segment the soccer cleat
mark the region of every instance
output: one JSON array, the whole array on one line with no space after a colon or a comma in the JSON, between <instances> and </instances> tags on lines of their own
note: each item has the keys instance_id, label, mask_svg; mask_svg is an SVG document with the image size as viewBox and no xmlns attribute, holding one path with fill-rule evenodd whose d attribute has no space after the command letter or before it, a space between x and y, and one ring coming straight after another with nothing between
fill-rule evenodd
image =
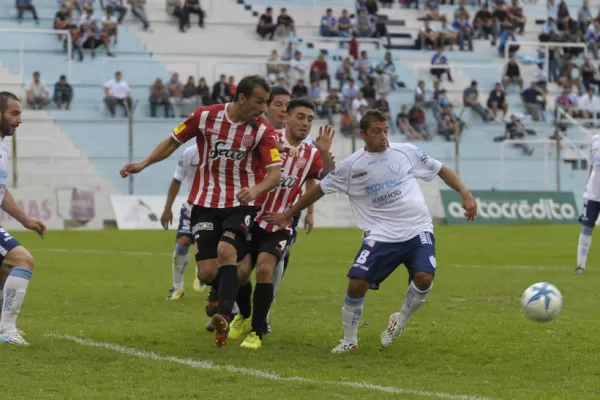
<instances>
[{"instance_id":1,"label":"soccer cleat","mask_svg":"<svg viewBox=\"0 0 600 400\"><path fill-rule=\"evenodd\" d=\"M263 333L263 336L267 336L271 334L272 333L272 329L271 328L269 319L268 318L265 322Z\"/></svg>"},{"instance_id":2,"label":"soccer cleat","mask_svg":"<svg viewBox=\"0 0 600 400\"><path fill-rule=\"evenodd\" d=\"M581 273L585 272L585 268L583 268L579 266L577 266L573 272L573 274L578 275L583 274Z\"/></svg>"},{"instance_id":3,"label":"soccer cleat","mask_svg":"<svg viewBox=\"0 0 600 400\"><path fill-rule=\"evenodd\" d=\"M254 332L251 332L241 344L240 347L248 349L256 350L260 348L262 346L262 342L260 337Z\"/></svg>"},{"instance_id":4,"label":"soccer cleat","mask_svg":"<svg viewBox=\"0 0 600 400\"><path fill-rule=\"evenodd\" d=\"M229 332L228 337L230 339L235 340L239 339L242 335L249 333L251 329L250 324L250 318L244 319L241 314L237 314L230 324Z\"/></svg>"},{"instance_id":5,"label":"soccer cleat","mask_svg":"<svg viewBox=\"0 0 600 400\"><path fill-rule=\"evenodd\" d=\"M388 327L385 331L381 332L380 341L382 347L386 348L392 345L396 338L402 334L404 326L397 323L397 318L399 313L395 313L390 316Z\"/></svg>"},{"instance_id":6,"label":"soccer cleat","mask_svg":"<svg viewBox=\"0 0 600 400\"><path fill-rule=\"evenodd\" d=\"M167 299L168 300L177 300L181 299L184 295L184 290L182 289L176 289L173 287L172 287L169 292Z\"/></svg>"},{"instance_id":7,"label":"soccer cleat","mask_svg":"<svg viewBox=\"0 0 600 400\"><path fill-rule=\"evenodd\" d=\"M193 285L193 289L197 292L201 292L205 289L206 285L205 284L200 282L200 280L196 277L194 280Z\"/></svg>"},{"instance_id":8,"label":"soccer cleat","mask_svg":"<svg viewBox=\"0 0 600 400\"><path fill-rule=\"evenodd\" d=\"M358 348L357 344L349 342L344 339L341 339L339 344L333 349L332 349L331 353L335 353L333 354L348 352L357 350Z\"/></svg>"},{"instance_id":9,"label":"soccer cleat","mask_svg":"<svg viewBox=\"0 0 600 400\"><path fill-rule=\"evenodd\" d=\"M215 334L215 346L222 348L226 346L227 342L229 327L229 323L225 317L220 314L215 314L211 321Z\"/></svg>"},{"instance_id":10,"label":"soccer cleat","mask_svg":"<svg viewBox=\"0 0 600 400\"><path fill-rule=\"evenodd\" d=\"M0 336L0 343L12 344L28 346L30 344L23 338L22 333L17 330L5 334L1 335Z\"/></svg>"},{"instance_id":11,"label":"soccer cleat","mask_svg":"<svg viewBox=\"0 0 600 400\"><path fill-rule=\"evenodd\" d=\"M212 320L211 318L205 326L205 329L209 332L214 332L214 328L212 324Z\"/></svg>"},{"instance_id":12,"label":"soccer cleat","mask_svg":"<svg viewBox=\"0 0 600 400\"><path fill-rule=\"evenodd\" d=\"M218 295L217 291L215 291L213 287L210 291L205 302L205 308L206 314L208 317L212 317L217 314L219 310Z\"/></svg>"}]
</instances>

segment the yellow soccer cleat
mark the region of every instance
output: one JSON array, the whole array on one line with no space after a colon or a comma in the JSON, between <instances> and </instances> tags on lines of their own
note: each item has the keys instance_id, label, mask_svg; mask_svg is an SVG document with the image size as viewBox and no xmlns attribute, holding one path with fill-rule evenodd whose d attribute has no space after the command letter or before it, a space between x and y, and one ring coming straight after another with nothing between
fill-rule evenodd
<instances>
[{"instance_id":1,"label":"yellow soccer cleat","mask_svg":"<svg viewBox=\"0 0 600 400\"><path fill-rule=\"evenodd\" d=\"M193 282L193 287L194 291L198 292L202 292L205 288L206 286L200 282L200 280L196 277Z\"/></svg>"},{"instance_id":2,"label":"yellow soccer cleat","mask_svg":"<svg viewBox=\"0 0 600 400\"><path fill-rule=\"evenodd\" d=\"M167 300L177 300L181 299L184 295L184 291L183 289L179 289L171 288L168 295Z\"/></svg>"},{"instance_id":3,"label":"yellow soccer cleat","mask_svg":"<svg viewBox=\"0 0 600 400\"><path fill-rule=\"evenodd\" d=\"M260 338L255 332L251 332L241 344L240 347L248 349L258 350L262 345L262 342Z\"/></svg>"},{"instance_id":4,"label":"yellow soccer cleat","mask_svg":"<svg viewBox=\"0 0 600 400\"><path fill-rule=\"evenodd\" d=\"M230 324L230 328L228 336L229 339L236 340L240 338L244 335L249 333L251 328L250 325L250 318L245 319L238 313Z\"/></svg>"}]
</instances>

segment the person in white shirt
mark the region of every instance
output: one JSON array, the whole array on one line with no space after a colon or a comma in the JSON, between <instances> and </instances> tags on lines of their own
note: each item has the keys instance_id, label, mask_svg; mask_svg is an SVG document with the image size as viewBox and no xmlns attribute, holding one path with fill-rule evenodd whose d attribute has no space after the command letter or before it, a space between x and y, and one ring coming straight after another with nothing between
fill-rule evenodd
<instances>
[{"instance_id":1,"label":"person in white shirt","mask_svg":"<svg viewBox=\"0 0 600 400\"><path fill-rule=\"evenodd\" d=\"M269 215L269 221L284 227L294 214L314 203L326 194L337 193L347 193L358 226L363 232L362 245L348 274L349 281L342 311L344 331L344 338L331 352L338 353L356 350L358 346L358 330L366 292L370 289L377 290L382 282L402 263L409 271L409 285L405 302L401 310L391 315L387 329L382 332L380 342L383 347L389 347L401 333L409 319L422 305L431 289L436 267L435 246L432 220L416 178L429 181L438 176L449 186L461 194L466 218L473 221L477 214L477 206L474 198L455 173L440 162L426 155L416 146L406 143L388 143L388 122L386 116L378 110L368 110L360 122L360 134L365 143L365 147L344 160L314 188L306 193L291 209L284 213Z\"/></svg>"},{"instance_id":2,"label":"person in white shirt","mask_svg":"<svg viewBox=\"0 0 600 400\"><path fill-rule=\"evenodd\" d=\"M578 100L578 107L581 114L581 118L588 119L594 118L595 113L599 112L599 104L597 99L595 95L595 90L590 86L587 94L582 95Z\"/></svg>"},{"instance_id":3,"label":"person in white shirt","mask_svg":"<svg viewBox=\"0 0 600 400\"><path fill-rule=\"evenodd\" d=\"M351 104L351 108L354 118L358 121L360 120L361 116L362 115L360 111L362 106L363 107L365 108L369 105L362 92L360 91L359 91L356 98L353 99Z\"/></svg>"},{"instance_id":4,"label":"person in white shirt","mask_svg":"<svg viewBox=\"0 0 600 400\"><path fill-rule=\"evenodd\" d=\"M128 116L132 108L132 100L130 96L130 89L128 84L122 78L121 72L117 71L113 79L109 80L104 86L105 97L104 101L112 118L114 117L116 112L116 105L122 105L125 109L125 115Z\"/></svg>"},{"instance_id":5,"label":"person in white shirt","mask_svg":"<svg viewBox=\"0 0 600 400\"><path fill-rule=\"evenodd\" d=\"M118 34L118 27L119 23L117 18L118 17L114 16L112 8L108 7L106 10L106 15L101 18L100 20L103 29L108 40L112 37L114 37L114 43L117 44Z\"/></svg>"},{"instance_id":6,"label":"person in white shirt","mask_svg":"<svg viewBox=\"0 0 600 400\"><path fill-rule=\"evenodd\" d=\"M85 33L89 27L89 26L94 19L93 14L93 8L89 8L85 10L85 13L82 13L79 19L79 26Z\"/></svg>"},{"instance_id":7,"label":"person in white shirt","mask_svg":"<svg viewBox=\"0 0 600 400\"><path fill-rule=\"evenodd\" d=\"M49 93L46 86L40 79L40 73L36 71L33 74L33 78L27 86L26 89L27 104L34 109L39 109L43 108L49 104L50 100Z\"/></svg>"},{"instance_id":8,"label":"person in white shirt","mask_svg":"<svg viewBox=\"0 0 600 400\"><path fill-rule=\"evenodd\" d=\"M584 194L584 205L582 213L579 219L582 227L579 237L577 252L577 265L574 271L576 275L582 274L585 270L587 265L587 257L591 246L593 230L600 214L600 135L594 135L589 160L590 168L588 180L585 187Z\"/></svg>"},{"instance_id":9,"label":"person in white shirt","mask_svg":"<svg viewBox=\"0 0 600 400\"><path fill-rule=\"evenodd\" d=\"M297 51L294 56L294 57L290 62L290 66L289 77L291 82L296 82L300 80L306 80L308 76L309 68L308 64L303 61L301 52Z\"/></svg>"}]
</instances>

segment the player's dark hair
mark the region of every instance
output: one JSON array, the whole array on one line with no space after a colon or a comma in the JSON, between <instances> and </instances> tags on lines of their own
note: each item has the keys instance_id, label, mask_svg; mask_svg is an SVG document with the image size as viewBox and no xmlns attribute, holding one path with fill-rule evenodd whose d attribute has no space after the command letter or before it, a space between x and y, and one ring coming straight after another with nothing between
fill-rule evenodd
<instances>
[{"instance_id":1,"label":"player's dark hair","mask_svg":"<svg viewBox=\"0 0 600 400\"><path fill-rule=\"evenodd\" d=\"M366 111L362 117L360 121L360 130L366 132L369 128L373 122L387 122L388 120L384 114L380 111L375 109L371 109Z\"/></svg>"},{"instance_id":2,"label":"player's dark hair","mask_svg":"<svg viewBox=\"0 0 600 400\"><path fill-rule=\"evenodd\" d=\"M273 100L276 96L281 96L279 95L287 96L291 97L291 96L290 92L286 89L280 86L274 86L270 88L270 96L267 105L270 105Z\"/></svg>"},{"instance_id":3,"label":"player's dark hair","mask_svg":"<svg viewBox=\"0 0 600 400\"><path fill-rule=\"evenodd\" d=\"M244 94L245 97L250 97L256 87L261 87L268 93L270 93L270 88L269 84L266 79L261 76L257 75L251 75L245 77L238 83L236 92L234 96L234 102L238 101L240 94Z\"/></svg>"},{"instance_id":4,"label":"player's dark hair","mask_svg":"<svg viewBox=\"0 0 600 400\"><path fill-rule=\"evenodd\" d=\"M310 109L314 112L316 108L314 103L308 98L304 97L300 98L296 98L291 100L288 104L286 112L289 113L295 109L299 107L304 107Z\"/></svg>"},{"instance_id":5,"label":"player's dark hair","mask_svg":"<svg viewBox=\"0 0 600 400\"><path fill-rule=\"evenodd\" d=\"M18 97L14 94L10 92L6 91L2 91L1 93L0 91L0 113L4 113L4 112L7 108L8 103L11 99L13 100L20 101Z\"/></svg>"}]
</instances>

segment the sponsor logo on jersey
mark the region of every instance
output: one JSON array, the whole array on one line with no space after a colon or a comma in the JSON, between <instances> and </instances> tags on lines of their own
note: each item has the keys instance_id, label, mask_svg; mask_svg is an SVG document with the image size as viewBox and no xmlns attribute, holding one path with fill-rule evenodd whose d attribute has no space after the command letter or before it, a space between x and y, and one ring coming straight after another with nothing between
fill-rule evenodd
<instances>
[{"instance_id":1,"label":"sponsor logo on jersey","mask_svg":"<svg viewBox=\"0 0 600 400\"><path fill-rule=\"evenodd\" d=\"M273 162L281 161L281 157L279 152L278 149L274 148L273 148L271 149L270 150L270 155Z\"/></svg>"},{"instance_id":2,"label":"sponsor logo on jersey","mask_svg":"<svg viewBox=\"0 0 600 400\"><path fill-rule=\"evenodd\" d=\"M214 134L220 135L220 131L217 129L209 128L205 130L207 131L206 132Z\"/></svg>"},{"instance_id":3,"label":"sponsor logo on jersey","mask_svg":"<svg viewBox=\"0 0 600 400\"><path fill-rule=\"evenodd\" d=\"M364 176L368 175L367 174L367 173L368 172L364 171L353 175L352 176L351 178L354 179Z\"/></svg>"},{"instance_id":4,"label":"sponsor logo on jersey","mask_svg":"<svg viewBox=\"0 0 600 400\"><path fill-rule=\"evenodd\" d=\"M286 176L282 176L280 182L280 186L283 188L290 189L294 187L298 181L298 178L290 176L284 177Z\"/></svg>"},{"instance_id":5,"label":"sponsor logo on jersey","mask_svg":"<svg viewBox=\"0 0 600 400\"><path fill-rule=\"evenodd\" d=\"M247 152L243 150L234 150L224 147L227 146L227 142L223 141L216 141L214 147L209 153L209 158L213 159L220 158L225 158L237 161L243 160L246 156Z\"/></svg>"},{"instance_id":6,"label":"sponsor logo on jersey","mask_svg":"<svg viewBox=\"0 0 600 400\"><path fill-rule=\"evenodd\" d=\"M372 200L372 204L377 208L383 207L383 206L391 204L397 201L401 196L402 192L399 188L395 190L391 191L381 196L374 197Z\"/></svg>"},{"instance_id":7,"label":"sponsor logo on jersey","mask_svg":"<svg viewBox=\"0 0 600 400\"><path fill-rule=\"evenodd\" d=\"M173 133L177 136L186 128L186 124L182 122L178 126L174 128Z\"/></svg>"},{"instance_id":8,"label":"sponsor logo on jersey","mask_svg":"<svg viewBox=\"0 0 600 400\"><path fill-rule=\"evenodd\" d=\"M366 193L371 195L375 195L381 191L382 190L392 188L401 184L403 182L402 181L398 179L393 179L395 180L389 180L382 183L366 187L365 190Z\"/></svg>"}]
</instances>

